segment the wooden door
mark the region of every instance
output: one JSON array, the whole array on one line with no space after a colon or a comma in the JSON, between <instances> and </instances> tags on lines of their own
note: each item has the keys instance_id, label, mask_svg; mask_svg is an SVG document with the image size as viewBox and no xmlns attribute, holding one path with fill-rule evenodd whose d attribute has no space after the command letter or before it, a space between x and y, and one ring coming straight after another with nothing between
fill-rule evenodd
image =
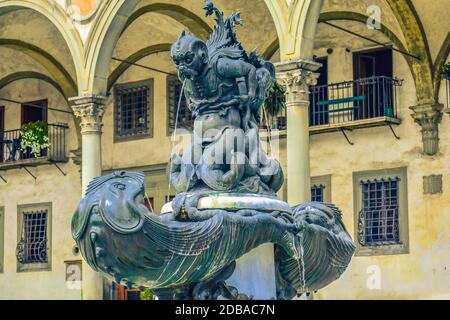
<instances>
[{"instance_id":1,"label":"wooden door","mask_svg":"<svg viewBox=\"0 0 450 320\"><path fill-rule=\"evenodd\" d=\"M47 107L48 103L47 100L41 100L37 101L34 101L21 104L21 122L22 126L29 123L39 121L47 122ZM27 159L31 157L29 149L25 151L22 151L21 159ZM41 151L40 156L47 156L47 150L45 149Z\"/></svg>"},{"instance_id":2,"label":"wooden door","mask_svg":"<svg viewBox=\"0 0 450 320\"><path fill-rule=\"evenodd\" d=\"M47 107L48 103L47 100L41 100L37 101L29 102L21 104L21 124L23 125L31 122L42 121L46 122L47 120Z\"/></svg>"}]
</instances>

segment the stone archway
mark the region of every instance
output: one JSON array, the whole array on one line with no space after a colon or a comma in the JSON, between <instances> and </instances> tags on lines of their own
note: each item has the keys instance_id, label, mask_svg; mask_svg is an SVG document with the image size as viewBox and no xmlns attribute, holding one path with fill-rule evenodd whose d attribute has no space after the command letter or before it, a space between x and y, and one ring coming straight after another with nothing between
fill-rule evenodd
<instances>
[{"instance_id":1,"label":"stone archway","mask_svg":"<svg viewBox=\"0 0 450 320\"><path fill-rule=\"evenodd\" d=\"M33 0L19 1L2 1L0 4L0 15L9 12L20 9L30 9L40 14L54 26L55 26L63 38L71 54L71 57L75 66L77 82L79 82L83 68L82 41L71 21L63 10L59 5L51 5L48 1L40 0Z\"/></svg>"},{"instance_id":2,"label":"stone archway","mask_svg":"<svg viewBox=\"0 0 450 320\"><path fill-rule=\"evenodd\" d=\"M81 80L83 72L83 45L79 34L62 7L56 4L52 4L47 1L41 0L11 1L10 0L0 2L0 16L7 13L23 9L27 9L31 10L39 15L58 31L62 39L70 54L70 58L74 66L75 80L70 74L66 68L54 57L39 46L16 39L0 39L0 46L8 47L26 54L47 70L53 79L47 79L39 75L35 75L45 81L59 86L66 97L66 98L77 94L78 90L77 85ZM79 146L81 146L81 135L79 129L79 121L74 115L73 120L77 129L76 134Z\"/></svg>"},{"instance_id":3,"label":"stone archway","mask_svg":"<svg viewBox=\"0 0 450 320\"><path fill-rule=\"evenodd\" d=\"M314 40L317 24L323 4L323 0L293 0L289 1L283 0L264 0L273 18L277 31L278 37L280 40L280 54L281 60L296 59L300 58L305 59L312 59L313 55Z\"/></svg>"},{"instance_id":4,"label":"stone archway","mask_svg":"<svg viewBox=\"0 0 450 320\"><path fill-rule=\"evenodd\" d=\"M44 50L34 45L20 40L12 39L0 39L0 47L2 46L10 48L25 53L38 63L44 67L50 74L54 80L58 82L61 87L66 94L66 97L70 97L77 94L77 85L69 73L59 61L54 57Z\"/></svg>"},{"instance_id":5,"label":"stone archway","mask_svg":"<svg viewBox=\"0 0 450 320\"><path fill-rule=\"evenodd\" d=\"M8 75L0 79L0 90L5 87L14 82L19 81L25 79L33 79L40 80L46 82L55 88L59 92L63 95L66 100L69 98L71 93L65 92L63 88L59 83L50 77L38 72L29 71L27 72L16 72Z\"/></svg>"}]
</instances>

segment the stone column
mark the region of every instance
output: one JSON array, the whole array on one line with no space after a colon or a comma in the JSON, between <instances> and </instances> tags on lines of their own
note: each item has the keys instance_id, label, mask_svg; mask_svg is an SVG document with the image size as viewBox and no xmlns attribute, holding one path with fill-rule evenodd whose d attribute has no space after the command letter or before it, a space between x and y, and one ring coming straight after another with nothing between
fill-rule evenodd
<instances>
[{"instance_id":1,"label":"stone column","mask_svg":"<svg viewBox=\"0 0 450 320\"><path fill-rule=\"evenodd\" d=\"M421 132L422 133L423 151L424 153L431 156L436 154L439 149L439 124L442 118L443 105L435 102L424 102L426 103L421 103L415 106L409 108L414 112L411 115L415 122L420 125L422 129Z\"/></svg>"},{"instance_id":2,"label":"stone column","mask_svg":"<svg viewBox=\"0 0 450 320\"><path fill-rule=\"evenodd\" d=\"M82 177L82 197L84 193L89 183L93 178L101 175L102 168L101 153L102 118L104 113L106 101L106 97L100 96L82 96L69 99L73 103L72 108L75 115L80 118L81 125L82 145L81 169ZM87 264L83 262L82 278L82 298L86 300L99 300L103 298L102 279L100 273L93 271Z\"/></svg>"},{"instance_id":3,"label":"stone column","mask_svg":"<svg viewBox=\"0 0 450 320\"><path fill-rule=\"evenodd\" d=\"M277 78L279 83L284 87L286 96L287 120L287 164L288 204L295 205L309 201L311 198L310 167L309 142L309 85L316 85L319 74L314 73L321 65L312 61L302 60L289 60L277 64Z\"/></svg>"}]
</instances>

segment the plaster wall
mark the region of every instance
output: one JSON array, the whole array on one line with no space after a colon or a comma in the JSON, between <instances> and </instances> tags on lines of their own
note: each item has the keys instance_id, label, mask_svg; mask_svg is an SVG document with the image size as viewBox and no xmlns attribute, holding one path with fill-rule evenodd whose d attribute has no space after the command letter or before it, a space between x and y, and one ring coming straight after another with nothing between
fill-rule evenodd
<instances>
[{"instance_id":1,"label":"plaster wall","mask_svg":"<svg viewBox=\"0 0 450 320\"><path fill-rule=\"evenodd\" d=\"M70 228L72 215L78 203L81 190L79 168L70 159L68 163L60 164L61 169L68 175L63 176L56 167L48 165L28 168L38 179L34 180L25 170L19 169L4 171L0 173L8 182L7 184L2 181L0 185L0 206L5 208L4 243L4 269L0 276L0 299L81 299L81 291L68 289L65 282L66 276L65 261L80 260L81 256L74 256L71 251L75 243L72 239ZM17 233L17 205L46 203L52 203L51 258L51 271L17 272L17 260L15 254L16 247L20 237ZM64 98L52 87L46 83L38 80L20 80L0 90L0 96L22 101L31 101L48 98L48 107L69 110ZM56 112L49 109L48 113L49 123L62 122L69 124L66 140L67 150L72 150L78 147L74 124L70 114ZM5 124L7 130L20 128L20 105L5 103L5 110L6 119Z\"/></svg>"}]
</instances>

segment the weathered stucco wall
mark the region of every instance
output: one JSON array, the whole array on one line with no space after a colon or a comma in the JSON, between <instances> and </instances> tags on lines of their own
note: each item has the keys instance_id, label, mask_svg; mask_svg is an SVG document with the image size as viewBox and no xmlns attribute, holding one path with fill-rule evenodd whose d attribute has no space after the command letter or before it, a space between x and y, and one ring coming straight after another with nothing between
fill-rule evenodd
<instances>
[{"instance_id":1,"label":"weathered stucco wall","mask_svg":"<svg viewBox=\"0 0 450 320\"><path fill-rule=\"evenodd\" d=\"M0 172L9 183L0 182L0 207L4 207L5 218L4 251L4 269L0 276L0 299L80 299L81 295L80 290L69 290L66 285L66 273L64 261L77 260L82 258L72 255L72 249L75 244L71 236L70 225L72 215L78 203L81 190L79 168L71 160L67 163L59 165L68 176L63 176L56 167L48 165L28 168L38 179L34 180L24 169L17 169ZM17 261L15 253L19 236L17 232L17 206L26 204L47 203L52 203L51 259L52 263L50 271L17 272ZM20 80L0 90L0 97L9 98L26 102L47 98L49 107L69 111L67 103L63 97L52 87L46 83L38 80ZM78 147L73 119L70 114L56 112L49 109L48 114L49 123L62 122L69 124L66 140L67 150L72 150ZM20 104L1 103L5 108L6 119L5 124L6 129L20 129Z\"/></svg>"}]
</instances>

